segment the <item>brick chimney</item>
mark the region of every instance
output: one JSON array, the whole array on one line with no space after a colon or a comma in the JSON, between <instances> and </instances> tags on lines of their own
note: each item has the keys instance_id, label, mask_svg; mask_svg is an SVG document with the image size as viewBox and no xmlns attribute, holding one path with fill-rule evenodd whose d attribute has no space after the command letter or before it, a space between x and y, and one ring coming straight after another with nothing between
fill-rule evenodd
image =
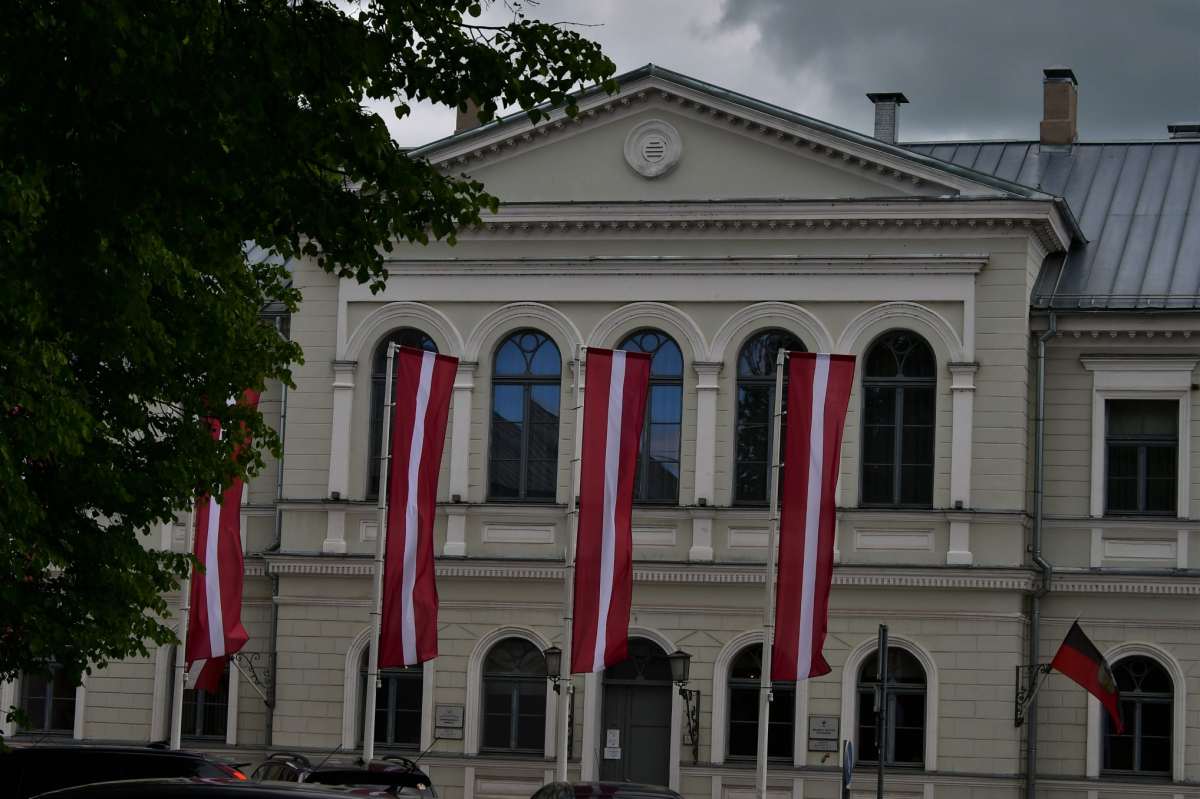
<instances>
[{"instance_id":1,"label":"brick chimney","mask_svg":"<svg viewBox=\"0 0 1200 799\"><path fill-rule=\"evenodd\" d=\"M874 138L888 144L896 144L898 139L898 105L909 103L904 94L897 92L891 93L868 93L867 97L875 104L875 117Z\"/></svg>"},{"instance_id":2,"label":"brick chimney","mask_svg":"<svg viewBox=\"0 0 1200 799\"><path fill-rule=\"evenodd\" d=\"M1040 143L1044 145L1070 145L1078 140L1077 117L1077 81L1072 69L1060 66L1044 69L1044 117L1040 126Z\"/></svg>"},{"instance_id":3,"label":"brick chimney","mask_svg":"<svg viewBox=\"0 0 1200 799\"><path fill-rule=\"evenodd\" d=\"M459 110L457 113L455 131L456 134L479 127L480 123L478 118L479 106L469 99L464 102L466 102L466 112Z\"/></svg>"}]
</instances>

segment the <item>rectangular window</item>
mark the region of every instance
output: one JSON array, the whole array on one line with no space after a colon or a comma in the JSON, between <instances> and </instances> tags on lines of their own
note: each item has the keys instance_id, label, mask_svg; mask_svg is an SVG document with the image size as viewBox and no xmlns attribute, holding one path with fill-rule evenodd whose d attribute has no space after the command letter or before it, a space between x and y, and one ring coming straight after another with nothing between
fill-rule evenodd
<instances>
[{"instance_id":1,"label":"rectangular window","mask_svg":"<svg viewBox=\"0 0 1200 799\"><path fill-rule=\"evenodd\" d=\"M1110 514L1146 514L1175 516L1177 512L1178 402L1173 400L1110 400L1106 403L1107 415L1106 442L1106 498L1105 513Z\"/></svg>"},{"instance_id":2,"label":"rectangular window","mask_svg":"<svg viewBox=\"0 0 1200 799\"><path fill-rule=\"evenodd\" d=\"M61 667L57 665L50 665L52 675L50 681L39 675L25 674L20 678L20 708L24 711L31 730L49 733L72 735L74 731L76 688L70 683Z\"/></svg>"}]
</instances>

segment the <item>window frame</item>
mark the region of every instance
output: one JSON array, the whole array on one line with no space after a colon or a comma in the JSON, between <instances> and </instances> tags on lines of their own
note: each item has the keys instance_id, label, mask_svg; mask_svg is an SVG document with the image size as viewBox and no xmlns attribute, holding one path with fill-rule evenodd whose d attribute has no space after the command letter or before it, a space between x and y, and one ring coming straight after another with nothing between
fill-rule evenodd
<instances>
[{"instance_id":1,"label":"window frame","mask_svg":"<svg viewBox=\"0 0 1200 799\"><path fill-rule=\"evenodd\" d=\"M726 709L724 721L725 734L723 762L742 763L754 762L756 755L735 755L730 752L730 747L734 739L733 731L731 726L734 722L732 715L733 694L735 690L754 692L757 708L761 686L761 679L735 678L733 672L739 661L754 648L759 648L759 663L762 664L762 642L750 642L738 648L730 660L725 680L725 703ZM792 728L792 740L791 751L785 756L768 756L768 763L795 765L800 732L797 717L798 702L803 698L795 682L776 682L772 681L772 694L790 695L792 703L791 718L787 721L770 722L770 708L768 714L768 725L771 730L788 725ZM754 721L754 740L757 740L761 718Z\"/></svg>"},{"instance_id":2,"label":"window frame","mask_svg":"<svg viewBox=\"0 0 1200 799\"><path fill-rule=\"evenodd\" d=\"M389 344L395 341L403 346L413 346L401 340L407 336L418 335L425 339L419 348L437 353L439 349L435 340L420 328L405 326L394 329L382 338L372 351L367 439L367 463L364 499L373 502L379 498L383 456L381 435L383 426L391 422L385 411L387 406L386 381L386 351ZM393 405L397 391L394 373L391 391Z\"/></svg>"},{"instance_id":3,"label":"window frame","mask_svg":"<svg viewBox=\"0 0 1200 799\"><path fill-rule=\"evenodd\" d=\"M1178 470L1178 452L1181 437L1178 425L1174 436L1157 435L1115 435L1110 431L1113 403L1131 403L1137 401L1119 398L1105 399L1104 410L1105 439L1104 443L1105 461L1104 481L1105 485L1104 516L1118 516L1171 517L1177 514L1177 509L1151 510L1146 509L1148 481L1147 464L1147 448L1171 446L1176 456L1176 471L1174 477L1174 493L1178 493L1181 474ZM1112 451L1113 447L1137 447L1137 509L1112 509L1111 485ZM1144 402L1170 403L1175 402L1178 415L1178 403L1168 399L1151 399Z\"/></svg>"},{"instance_id":4,"label":"window frame","mask_svg":"<svg viewBox=\"0 0 1200 799\"><path fill-rule=\"evenodd\" d=\"M638 461L635 476L633 501L635 505L656 506L667 506L678 505L681 492L682 476L683 402L684 385L683 380L684 367L683 351L676 340L666 332L656 328L642 327L624 335L616 349L635 352L647 352L642 349L628 350L627 346L634 338L647 334L655 334L663 339L658 348L650 354L652 358L668 342L675 347L680 359L680 370L678 375L656 375L651 371L642 433L639 443ZM650 457L651 417L655 388L673 388L679 389L679 421L673 424L679 429L674 462L679 472L676 478L676 490L673 497L650 498L646 496L649 479ZM661 426L669 423L653 423Z\"/></svg>"},{"instance_id":5,"label":"window frame","mask_svg":"<svg viewBox=\"0 0 1200 799\"><path fill-rule=\"evenodd\" d=\"M224 702L224 732L207 734L189 731L182 722L186 719L189 697L194 705L193 720L203 726L204 715L203 707L209 705L220 706L215 697L206 692L202 702L197 688L184 688L184 699L179 706L185 717L181 722L181 738L188 741L234 743L236 739L236 693L238 686L236 671L231 662L227 660L221 679L225 691ZM177 665L178 647L173 647L169 663L165 710L166 726L170 730L174 710L175 670Z\"/></svg>"},{"instance_id":6,"label":"window frame","mask_svg":"<svg viewBox=\"0 0 1200 799\"><path fill-rule=\"evenodd\" d=\"M563 357L558 342L549 334L535 328L522 328L510 332L498 340L492 354L489 396L488 449L485 494L489 503L553 505L557 503L558 474L561 457ZM555 437L555 492L555 496L548 498L536 497L531 499L527 496L529 464L529 423L532 387L553 385L557 389L558 409ZM496 387L518 385L522 387L522 417L520 456L518 463L518 497L496 497L492 492L496 430L495 417ZM539 347L549 343L554 347L559 363L558 375L553 376L532 375L527 371L521 375L499 375L496 370L496 362L501 350L510 340L527 333L533 333L546 339Z\"/></svg>"},{"instance_id":7,"label":"window frame","mask_svg":"<svg viewBox=\"0 0 1200 799\"><path fill-rule=\"evenodd\" d=\"M16 734L34 735L75 738L79 727L81 696L80 692L81 686L72 687L71 708L71 729L55 728L50 727L56 701L66 701L65 697L56 697L54 691L55 682L63 673L62 666L53 661L46 665L51 670L51 679L44 682L45 695L40 699L45 702L42 723L46 726L33 726L27 729L16 728ZM26 693L31 675L22 672L17 681L14 704L25 711Z\"/></svg>"},{"instance_id":8,"label":"window frame","mask_svg":"<svg viewBox=\"0 0 1200 799\"><path fill-rule=\"evenodd\" d=\"M863 352L862 359L859 464L859 506L865 508L932 509L935 489L936 464L938 396L937 353L925 337L915 331L904 328L893 328L875 337ZM933 403L930 448L934 457L929 466L929 502L903 503L903 480L904 398L906 389L931 389ZM895 397L894 403L892 467L893 471L891 502L870 502L866 501L867 393L868 388L892 389ZM927 348L934 363L934 375L930 377L873 377L867 374L867 364L872 351L876 346L885 346L885 339L896 334L903 334L916 338Z\"/></svg>"},{"instance_id":9,"label":"window frame","mask_svg":"<svg viewBox=\"0 0 1200 799\"><path fill-rule=\"evenodd\" d=\"M888 655L893 651L901 653L922 669L924 680L919 689L915 684L898 684L888 683L888 713L884 733L886 738L885 767L902 769L906 771L931 771L929 764L929 734L931 694L929 670L917 653L903 646L888 645ZM920 695L923 699L923 715L921 726L922 758L920 763L898 763L894 761L896 706L896 697L901 694L911 696ZM862 703L869 700L874 706L875 682L864 682L863 676L870 658L878 652L878 646L869 649L855 667L854 689L856 696L853 716L856 766L876 768L878 763L874 752L867 753L861 742L858 720L861 714Z\"/></svg>"},{"instance_id":10,"label":"window frame","mask_svg":"<svg viewBox=\"0 0 1200 799\"><path fill-rule=\"evenodd\" d=\"M798 334L781 327L768 327L756 331L746 337L738 348L734 361L733 436L731 505L740 507L761 508L769 505L771 472L774 456L773 427L773 410L775 403L776 376L773 369L769 376L741 376L739 366L746 348L757 339L772 334L783 334L792 338L800 347L791 351L808 352L807 346ZM768 409L767 424L768 430L766 448L767 487L766 496L760 500L742 498L739 494L739 468L742 462L739 457L739 453L743 426L740 421L741 393L744 387L766 388ZM784 406L786 411L788 383L787 365L783 378ZM786 415L781 424L781 447L786 442ZM782 469L779 480L782 485Z\"/></svg>"},{"instance_id":11,"label":"window frame","mask_svg":"<svg viewBox=\"0 0 1200 799\"><path fill-rule=\"evenodd\" d=\"M1176 518L1187 518L1189 510L1191 481L1180 477L1190 474L1191 442L1191 395L1192 375L1200 358L1171 356L1143 356L1137 357L1094 355L1085 355L1081 357L1082 366L1093 375L1091 484L1089 515L1096 518L1106 518L1107 451L1106 442L1107 421L1106 404L1111 399L1177 400L1179 405L1176 496ZM1102 554L1094 549L1092 560L1102 563ZM1108 518L1120 518L1113 514Z\"/></svg>"},{"instance_id":12,"label":"window frame","mask_svg":"<svg viewBox=\"0 0 1200 799\"><path fill-rule=\"evenodd\" d=\"M519 635L507 635L492 642L483 654L480 672L481 693L477 711L480 721L478 732L479 736L478 752L482 754L543 755L548 751L547 721L553 708L549 696L549 682L547 674L505 673L487 671L488 660L495 649L510 640L519 640L529 645L540 654L537 643ZM518 726L520 715L520 687L524 685L540 683L546 695L543 702L543 717L542 721L543 737L541 748L520 748ZM486 740L487 731L486 716L489 682L510 685L509 728L509 747L488 746Z\"/></svg>"},{"instance_id":13,"label":"window frame","mask_svg":"<svg viewBox=\"0 0 1200 799\"><path fill-rule=\"evenodd\" d=\"M1142 655L1131 655L1112 663L1112 669L1115 675L1128 661L1135 660L1147 661L1160 671L1168 682L1172 682L1172 690L1169 694L1155 693L1121 693L1121 705L1133 704L1133 713L1125 712L1123 720L1128 734L1132 737L1133 747L1132 759L1133 769L1115 769L1110 765L1106 766L1104 762L1109 753L1103 739L1115 734L1111 717L1107 713L1102 717L1101 768L1101 776L1170 777L1171 767L1164 771L1145 771L1140 768L1141 754L1144 746L1142 725L1143 717L1143 708L1147 705L1163 705L1173 713L1174 686L1171 676L1165 667L1155 659ZM1172 725L1168 722L1168 741L1171 737Z\"/></svg>"},{"instance_id":14,"label":"window frame","mask_svg":"<svg viewBox=\"0 0 1200 799\"><path fill-rule=\"evenodd\" d=\"M377 712L380 699L384 691L388 692L386 734L382 737L376 734L375 741L376 745L393 749L419 751L423 749L422 741L424 721L425 669L423 664L411 667L385 668L379 670L378 678L384 684L377 689L376 698L377 708L371 711L366 706L366 682L370 669L370 646L364 649L360 658L358 699L359 719L365 723L368 712L373 712ZM399 681L417 682L421 699L417 708L417 716L415 730L417 740L413 743L396 743L394 737L396 719L395 690ZM356 736L357 746L362 746L365 724L360 722L357 726Z\"/></svg>"},{"instance_id":15,"label":"window frame","mask_svg":"<svg viewBox=\"0 0 1200 799\"><path fill-rule=\"evenodd\" d=\"M1174 782L1184 782L1186 775L1187 704L1186 677L1181 664L1168 652L1150 643L1130 642L1117 645L1104 652L1104 659L1112 665L1133 656L1140 656L1153 661L1165 671L1172 683L1171 772L1169 779ZM1096 698L1087 696L1087 720L1086 778L1102 778L1107 781L1126 781L1132 779L1143 781L1165 781L1168 777L1159 773L1140 777L1129 772L1102 771L1104 720L1107 712Z\"/></svg>"}]
</instances>

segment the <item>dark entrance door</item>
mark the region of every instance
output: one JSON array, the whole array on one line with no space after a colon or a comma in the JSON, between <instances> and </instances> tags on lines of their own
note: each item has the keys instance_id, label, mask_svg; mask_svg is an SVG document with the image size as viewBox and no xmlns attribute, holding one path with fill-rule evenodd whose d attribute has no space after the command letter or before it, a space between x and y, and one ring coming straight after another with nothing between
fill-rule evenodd
<instances>
[{"instance_id":1,"label":"dark entrance door","mask_svg":"<svg viewBox=\"0 0 1200 799\"><path fill-rule=\"evenodd\" d=\"M631 639L628 660L606 670L604 676L603 726L600 743L603 748L601 779L608 781L624 781L668 786L670 763L672 687L669 663L665 652L653 642L643 639ZM617 746L606 746L614 740Z\"/></svg>"}]
</instances>

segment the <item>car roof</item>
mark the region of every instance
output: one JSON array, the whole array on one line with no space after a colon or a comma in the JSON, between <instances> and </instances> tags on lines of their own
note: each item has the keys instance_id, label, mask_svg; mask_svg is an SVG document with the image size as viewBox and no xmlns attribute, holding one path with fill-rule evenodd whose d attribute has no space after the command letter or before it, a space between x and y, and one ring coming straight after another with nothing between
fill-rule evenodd
<instances>
[{"instance_id":1,"label":"car roof","mask_svg":"<svg viewBox=\"0 0 1200 799\"><path fill-rule=\"evenodd\" d=\"M56 791L41 795L46 799L136 799L140 797L147 799L174 799L178 797L194 797L198 799L264 799L271 796L283 799L342 799L356 794L353 789L336 786L301 784L282 782L277 783L251 782L247 780L188 777L184 778L129 780L99 783Z\"/></svg>"},{"instance_id":2,"label":"car roof","mask_svg":"<svg viewBox=\"0 0 1200 799\"><path fill-rule=\"evenodd\" d=\"M680 797L678 793L668 788L656 785L620 782L578 782L569 784L575 796L609 796L616 795L625 796L634 795L658 797Z\"/></svg>"}]
</instances>

